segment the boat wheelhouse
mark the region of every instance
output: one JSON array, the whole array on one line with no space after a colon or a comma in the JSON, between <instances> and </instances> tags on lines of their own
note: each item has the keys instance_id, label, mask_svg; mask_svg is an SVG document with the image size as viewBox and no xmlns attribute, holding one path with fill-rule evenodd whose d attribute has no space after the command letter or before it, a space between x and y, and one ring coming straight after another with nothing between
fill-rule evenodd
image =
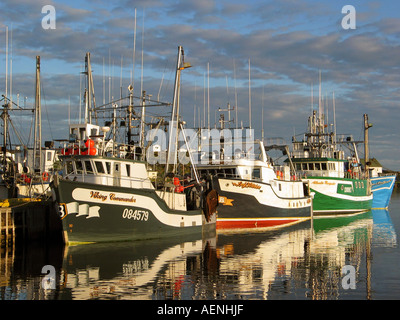
<instances>
[{"instance_id":1,"label":"boat wheelhouse","mask_svg":"<svg viewBox=\"0 0 400 320\"><path fill-rule=\"evenodd\" d=\"M263 228L280 227L302 222L311 218L312 214L312 203L307 184L294 178L289 171L289 167L273 167L268 158L262 141L257 141L258 153L254 154L243 154L232 159L225 158L220 164L211 163L203 163L195 165L200 177L209 175L213 176L213 187L217 191L219 204L218 208L217 227L217 232L224 232L232 230L263 230Z\"/></svg>"}]
</instances>

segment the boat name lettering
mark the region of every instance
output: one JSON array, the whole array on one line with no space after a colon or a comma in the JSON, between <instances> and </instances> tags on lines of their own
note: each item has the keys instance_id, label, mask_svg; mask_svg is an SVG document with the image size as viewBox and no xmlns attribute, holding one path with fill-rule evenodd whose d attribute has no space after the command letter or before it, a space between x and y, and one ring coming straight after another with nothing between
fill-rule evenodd
<instances>
[{"instance_id":1,"label":"boat name lettering","mask_svg":"<svg viewBox=\"0 0 400 320\"><path fill-rule=\"evenodd\" d=\"M99 192L90 191L90 198L98 199L102 199L100 200L105 201L107 199L107 195L102 194Z\"/></svg>"},{"instance_id":2,"label":"boat name lettering","mask_svg":"<svg viewBox=\"0 0 400 320\"><path fill-rule=\"evenodd\" d=\"M122 217L125 219L131 219L141 221L148 221L149 216L149 212L146 210L135 210L126 208L123 210Z\"/></svg>"},{"instance_id":3,"label":"boat name lettering","mask_svg":"<svg viewBox=\"0 0 400 320\"><path fill-rule=\"evenodd\" d=\"M333 182L323 181L325 182L321 181L312 181L312 184L322 184L331 185L335 185L335 183Z\"/></svg>"},{"instance_id":4,"label":"boat name lettering","mask_svg":"<svg viewBox=\"0 0 400 320\"><path fill-rule=\"evenodd\" d=\"M242 182L243 181L236 183L237 182L232 182L232 185L238 187L244 188L248 188L261 189L261 186L253 183L251 182Z\"/></svg>"},{"instance_id":5,"label":"boat name lettering","mask_svg":"<svg viewBox=\"0 0 400 320\"><path fill-rule=\"evenodd\" d=\"M376 186L374 185L380 185L387 184L390 182L388 181L380 181L376 182L372 182L372 185Z\"/></svg>"},{"instance_id":6,"label":"boat name lettering","mask_svg":"<svg viewBox=\"0 0 400 320\"><path fill-rule=\"evenodd\" d=\"M136 202L136 199L132 198L134 197L127 198L117 197L114 193L110 193L109 198L110 196L110 200L115 201L132 202Z\"/></svg>"},{"instance_id":7,"label":"boat name lettering","mask_svg":"<svg viewBox=\"0 0 400 320\"><path fill-rule=\"evenodd\" d=\"M90 191L90 198L103 200L101 201L105 202L108 198L110 201L129 202L137 202L135 201L137 200L132 197L125 197L116 196L116 194L112 193L108 194L110 195L102 194L97 191Z\"/></svg>"}]
</instances>

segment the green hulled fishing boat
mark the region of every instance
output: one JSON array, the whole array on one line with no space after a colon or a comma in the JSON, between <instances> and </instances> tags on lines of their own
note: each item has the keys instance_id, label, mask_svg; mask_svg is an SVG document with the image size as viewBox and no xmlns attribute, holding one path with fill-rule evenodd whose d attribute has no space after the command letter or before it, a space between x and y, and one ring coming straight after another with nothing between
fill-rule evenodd
<instances>
[{"instance_id":1,"label":"green hulled fishing boat","mask_svg":"<svg viewBox=\"0 0 400 320\"><path fill-rule=\"evenodd\" d=\"M335 132L326 132L326 127L323 115L318 115L316 111L313 111L313 115L309 117L308 126L308 130L305 134L303 140L298 141L293 136L293 150L291 156L291 160L297 172L303 180L308 181L312 193L314 193L313 206L314 215L322 215L352 213L364 211L371 209L373 196L371 190L371 184L368 178L368 170L362 167L359 160L356 145L359 141L355 141L350 137L342 138L337 138ZM339 149L340 144L346 144L352 146L353 154L346 157L344 151ZM366 125L367 132L369 125Z\"/></svg>"}]
</instances>

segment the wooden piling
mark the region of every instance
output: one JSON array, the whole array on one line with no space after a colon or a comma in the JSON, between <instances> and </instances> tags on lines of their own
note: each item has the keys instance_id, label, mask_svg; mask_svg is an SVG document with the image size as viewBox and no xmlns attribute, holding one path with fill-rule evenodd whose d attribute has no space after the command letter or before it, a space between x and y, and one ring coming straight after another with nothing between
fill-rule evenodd
<instances>
[{"instance_id":1,"label":"wooden piling","mask_svg":"<svg viewBox=\"0 0 400 320\"><path fill-rule=\"evenodd\" d=\"M1 247L8 247L12 245L15 241L15 228L13 215L12 210L11 208L0 208L0 228Z\"/></svg>"},{"instance_id":2,"label":"wooden piling","mask_svg":"<svg viewBox=\"0 0 400 320\"><path fill-rule=\"evenodd\" d=\"M54 204L50 201L28 201L18 205L0 208L1 243L1 247L6 247L10 246L16 242L21 242L23 243L35 241L62 241L62 230L61 221L55 209Z\"/></svg>"}]
</instances>

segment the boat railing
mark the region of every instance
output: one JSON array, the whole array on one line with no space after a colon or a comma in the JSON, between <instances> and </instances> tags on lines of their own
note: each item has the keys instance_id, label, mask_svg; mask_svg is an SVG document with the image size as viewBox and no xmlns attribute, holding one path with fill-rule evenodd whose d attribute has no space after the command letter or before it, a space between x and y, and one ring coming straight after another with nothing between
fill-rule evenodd
<instances>
[{"instance_id":1,"label":"boat railing","mask_svg":"<svg viewBox=\"0 0 400 320\"><path fill-rule=\"evenodd\" d=\"M349 172L339 173L335 175L332 175L332 173L325 172L327 173L321 172L305 171L298 171L297 174L301 179L305 179L308 177L324 177L339 178L352 179L361 180L366 179L366 177L365 173L361 172Z\"/></svg>"},{"instance_id":2,"label":"boat railing","mask_svg":"<svg viewBox=\"0 0 400 320\"><path fill-rule=\"evenodd\" d=\"M51 181L52 177L54 173L51 171L48 172L46 171L42 172L28 172L16 173L15 176L17 182L20 183L28 184L35 183L45 183Z\"/></svg>"},{"instance_id":3,"label":"boat railing","mask_svg":"<svg viewBox=\"0 0 400 320\"><path fill-rule=\"evenodd\" d=\"M229 173L219 172L215 174L216 177L231 178L240 178L240 176L238 174L234 173Z\"/></svg>"},{"instance_id":4,"label":"boat railing","mask_svg":"<svg viewBox=\"0 0 400 320\"><path fill-rule=\"evenodd\" d=\"M119 158L126 159L124 158L135 159L141 157L142 155L136 148L134 145L121 143L110 140L104 143L101 141L96 141L89 139L85 141L64 142L58 150L58 154L65 155L101 155L106 156L108 153Z\"/></svg>"},{"instance_id":5,"label":"boat railing","mask_svg":"<svg viewBox=\"0 0 400 320\"><path fill-rule=\"evenodd\" d=\"M276 175L276 177L278 180L287 181L298 181L301 179L301 175L300 172L289 172L291 171L289 167L280 165L279 166L275 166L273 167Z\"/></svg>"},{"instance_id":6,"label":"boat railing","mask_svg":"<svg viewBox=\"0 0 400 320\"><path fill-rule=\"evenodd\" d=\"M112 174L100 174L88 173L82 170L82 172L76 172L62 173L62 176L64 179L76 181L79 179L79 181L84 182L96 183L96 179L99 183L103 184L105 178L108 182L107 185L129 186L133 183L142 183L150 181L146 178L133 177L121 176L116 176Z\"/></svg>"}]
</instances>

